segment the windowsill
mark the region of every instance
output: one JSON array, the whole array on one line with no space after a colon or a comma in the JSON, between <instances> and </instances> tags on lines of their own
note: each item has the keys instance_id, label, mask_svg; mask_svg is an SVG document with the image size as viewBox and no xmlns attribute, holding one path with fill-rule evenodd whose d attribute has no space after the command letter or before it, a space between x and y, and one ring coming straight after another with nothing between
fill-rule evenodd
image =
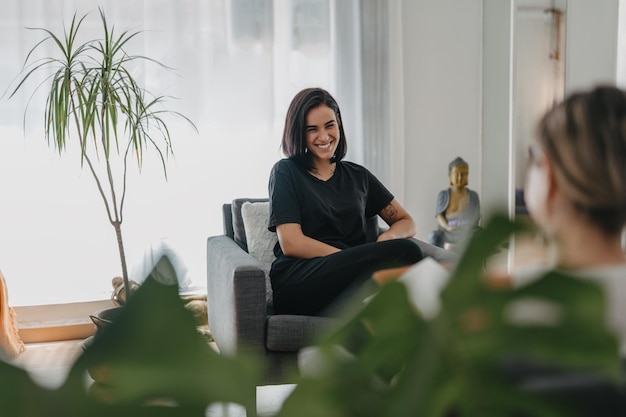
<instances>
[{"instance_id":1,"label":"windowsill","mask_svg":"<svg viewBox=\"0 0 626 417\"><path fill-rule=\"evenodd\" d=\"M16 324L20 337L24 343L35 343L86 338L94 333L95 327L89 317L93 313L105 308L114 306L111 300L99 300L73 303L21 306L12 307L16 314Z\"/></svg>"},{"instance_id":2,"label":"windowsill","mask_svg":"<svg viewBox=\"0 0 626 417\"><path fill-rule=\"evenodd\" d=\"M51 304L12 306L16 314L16 324L20 337L24 343L34 343L64 340L80 339L92 336L96 328L89 316L103 309L116 306L110 299L110 292L104 296L97 299L74 302ZM200 287L191 287L180 291L180 295L206 294L206 288Z\"/></svg>"},{"instance_id":3,"label":"windowsill","mask_svg":"<svg viewBox=\"0 0 626 417\"><path fill-rule=\"evenodd\" d=\"M57 288L54 292L45 290L34 293L26 291L22 289L16 289L15 283L9 283L10 295L9 304L15 309L21 309L33 307L37 307L54 306L70 304L78 304L94 302L99 302L110 298L112 291L111 287L101 288L87 288L83 287L75 288ZM15 294L22 295L19 297Z\"/></svg>"}]
</instances>

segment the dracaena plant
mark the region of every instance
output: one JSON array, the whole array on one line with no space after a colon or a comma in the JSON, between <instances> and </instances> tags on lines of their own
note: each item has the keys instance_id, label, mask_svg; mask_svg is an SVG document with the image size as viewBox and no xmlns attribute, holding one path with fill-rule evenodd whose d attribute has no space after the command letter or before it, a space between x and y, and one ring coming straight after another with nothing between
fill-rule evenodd
<instances>
[{"instance_id":1,"label":"dracaena plant","mask_svg":"<svg viewBox=\"0 0 626 417\"><path fill-rule=\"evenodd\" d=\"M118 34L113 26L108 23L103 10L99 9L102 28L102 37L79 43L80 28L88 15L74 16L68 29L60 36L45 28L29 28L43 33L44 37L31 49L26 58L23 71L11 92L11 97L26 86L28 80L41 73L46 75L45 80L34 91L48 86L44 128L46 139L60 154L68 150L70 144L78 145L81 167L87 168L94 180L105 207L108 219L115 231L121 267L126 293L130 295L130 289L122 230L124 205L127 189L127 177L128 159L134 160L140 170L144 154L148 149L158 156L165 178L167 178L166 160L172 152L171 137L164 116L171 114L181 117L193 126L190 120L178 112L166 110L163 105L168 97L153 94L142 87L133 71L142 63L154 63L164 70L168 68L156 60L140 55L128 54L126 47L142 32L125 30ZM42 58L33 58L43 45L53 43L53 55Z\"/></svg>"}]
</instances>

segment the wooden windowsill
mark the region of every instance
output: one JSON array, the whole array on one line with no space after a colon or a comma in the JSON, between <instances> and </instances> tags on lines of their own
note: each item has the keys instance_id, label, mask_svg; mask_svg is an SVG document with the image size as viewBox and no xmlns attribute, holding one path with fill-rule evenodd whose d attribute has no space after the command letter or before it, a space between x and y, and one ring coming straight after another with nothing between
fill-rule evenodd
<instances>
[{"instance_id":1,"label":"wooden windowsill","mask_svg":"<svg viewBox=\"0 0 626 417\"><path fill-rule=\"evenodd\" d=\"M24 343L31 343L50 342L64 340L81 339L91 336L95 331L95 327L89 316L97 311L114 306L111 300L94 301L60 304L25 306L17 306L13 308L16 314L16 325L20 337Z\"/></svg>"}]
</instances>

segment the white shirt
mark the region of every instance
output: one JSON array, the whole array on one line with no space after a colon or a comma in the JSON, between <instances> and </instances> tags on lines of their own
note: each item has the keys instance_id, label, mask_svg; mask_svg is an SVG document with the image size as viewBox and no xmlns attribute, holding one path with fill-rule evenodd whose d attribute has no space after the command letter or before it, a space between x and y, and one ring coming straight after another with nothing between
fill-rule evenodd
<instances>
[{"instance_id":1,"label":"white shirt","mask_svg":"<svg viewBox=\"0 0 626 417\"><path fill-rule=\"evenodd\" d=\"M575 277L596 281L601 285L604 290L608 308L607 313L607 322L608 328L616 334L620 338L621 353L626 356L626 264L597 267L574 271L563 271ZM541 270L527 271L524 273L514 276L514 283L519 286L526 284L541 277L546 270Z\"/></svg>"},{"instance_id":2,"label":"white shirt","mask_svg":"<svg viewBox=\"0 0 626 417\"><path fill-rule=\"evenodd\" d=\"M620 341L621 353L626 356L626 264L622 264L575 271L565 271L570 275L582 278L598 281L604 289L608 307L607 316L607 327L616 334ZM430 258L425 258L402 275L398 280L406 285L410 299L426 319L430 319L437 315L440 309L440 294L449 281L450 273L442 266ZM516 311L519 320L549 320L554 311L548 306L535 303L526 305L526 309ZM513 276L514 285L518 287L527 284L540 277L549 270L545 267L529 269Z\"/></svg>"}]
</instances>

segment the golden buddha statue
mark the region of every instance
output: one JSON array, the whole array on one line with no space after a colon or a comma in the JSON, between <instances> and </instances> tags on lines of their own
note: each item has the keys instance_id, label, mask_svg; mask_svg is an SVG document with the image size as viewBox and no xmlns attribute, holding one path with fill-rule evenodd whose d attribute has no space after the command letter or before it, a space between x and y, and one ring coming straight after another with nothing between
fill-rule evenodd
<instances>
[{"instance_id":1,"label":"golden buddha statue","mask_svg":"<svg viewBox=\"0 0 626 417\"><path fill-rule=\"evenodd\" d=\"M458 157L449 163L448 172L450 187L438 193L436 208L436 217L439 227L429 235L429 243L450 250L456 250L478 227L480 216L480 203L478 194L466 187L468 183L469 165L463 158Z\"/></svg>"}]
</instances>

